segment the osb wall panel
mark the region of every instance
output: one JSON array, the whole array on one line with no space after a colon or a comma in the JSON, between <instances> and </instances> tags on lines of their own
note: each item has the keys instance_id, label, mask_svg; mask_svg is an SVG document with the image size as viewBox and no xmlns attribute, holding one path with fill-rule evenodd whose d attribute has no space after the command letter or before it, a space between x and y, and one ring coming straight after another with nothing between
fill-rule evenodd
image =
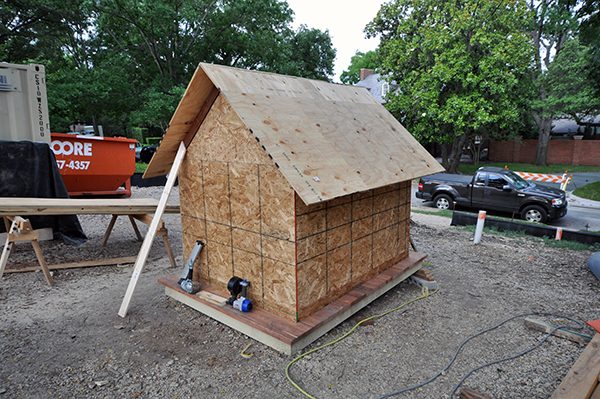
<instances>
[{"instance_id":1,"label":"osb wall panel","mask_svg":"<svg viewBox=\"0 0 600 399\"><path fill-rule=\"evenodd\" d=\"M181 210L184 235L184 257L188 256L195 239L201 239L207 242L200 261L195 264L195 277L226 296L226 282L234 275L248 279L251 283L249 294L255 305L274 312L291 320L296 320L296 281L295 264L294 193L272 161L223 98L219 96L188 149L179 177Z\"/></svg>"},{"instance_id":2,"label":"osb wall panel","mask_svg":"<svg viewBox=\"0 0 600 399\"><path fill-rule=\"evenodd\" d=\"M316 205L306 206L298 196L296 200L298 279L298 296L299 318L305 317L341 296L357 285L397 263L408 255L408 235L410 212L410 181L339 198Z\"/></svg>"}]
</instances>

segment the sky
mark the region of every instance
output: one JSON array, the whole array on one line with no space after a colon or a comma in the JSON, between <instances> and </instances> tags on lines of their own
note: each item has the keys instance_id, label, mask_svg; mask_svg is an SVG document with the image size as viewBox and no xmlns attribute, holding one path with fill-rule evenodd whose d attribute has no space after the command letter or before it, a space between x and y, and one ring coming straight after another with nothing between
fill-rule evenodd
<instances>
[{"instance_id":1,"label":"sky","mask_svg":"<svg viewBox=\"0 0 600 399\"><path fill-rule=\"evenodd\" d=\"M332 38L333 45L337 52L334 71L334 81L339 82L339 77L343 70L349 66L351 57L359 50L364 52L375 49L378 44L378 39L366 39L364 32L365 25L374 18L384 0L286 0L295 15L294 26L297 27L301 24L305 24L310 28L317 28L323 30L328 30Z\"/></svg>"}]
</instances>

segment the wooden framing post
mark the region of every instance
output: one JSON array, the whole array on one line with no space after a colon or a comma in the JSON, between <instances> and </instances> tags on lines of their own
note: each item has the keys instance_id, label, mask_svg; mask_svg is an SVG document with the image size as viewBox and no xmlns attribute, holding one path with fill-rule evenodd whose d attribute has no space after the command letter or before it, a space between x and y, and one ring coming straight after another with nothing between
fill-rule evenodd
<instances>
[{"instance_id":1,"label":"wooden framing post","mask_svg":"<svg viewBox=\"0 0 600 399\"><path fill-rule=\"evenodd\" d=\"M0 259L0 279L4 272L10 253L15 242L20 241L29 241L32 245L40 267L49 286L52 286L53 280L50 273L41 248L39 244L39 238L38 233L34 231L28 219L24 219L18 216L12 217L12 223L9 230L7 230L7 238ZM10 217L4 217L5 221Z\"/></svg>"},{"instance_id":2,"label":"wooden framing post","mask_svg":"<svg viewBox=\"0 0 600 399\"><path fill-rule=\"evenodd\" d=\"M186 152L185 144L181 142L171 168L162 194L150 225L135 263L134 270L118 314L122 317L126 316L134 290L142 270L145 264L167 203L170 194L175 182L180 167Z\"/></svg>"},{"instance_id":3,"label":"wooden framing post","mask_svg":"<svg viewBox=\"0 0 600 399\"><path fill-rule=\"evenodd\" d=\"M10 235L16 233L18 229L17 227L18 223L16 219L12 221L12 224L9 224L8 220L5 216L3 219L6 227L6 232L7 236L0 259L0 277L1 279L11 251L14 244L14 242L10 240Z\"/></svg>"},{"instance_id":4,"label":"wooden framing post","mask_svg":"<svg viewBox=\"0 0 600 399\"><path fill-rule=\"evenodd\" d=\"M113 214L110 221L106 231L105 232L101 245L103 248L106 247L107 242L109 238L118 216Z\"/></svg>"}]
</instances>

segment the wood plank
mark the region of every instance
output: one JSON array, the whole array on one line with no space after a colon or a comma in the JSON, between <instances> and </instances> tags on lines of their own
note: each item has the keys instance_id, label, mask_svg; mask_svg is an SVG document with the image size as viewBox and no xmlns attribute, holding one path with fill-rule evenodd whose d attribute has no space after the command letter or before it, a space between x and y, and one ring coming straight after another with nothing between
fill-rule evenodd
<instances>
[{"instance_id":1,"label":"wood plank","mask_svg":"<svg viewBox=\"0 0 600 399\"><path fill-rule=\"evenodd\" d=\"M575 333L568 330L556 330L556 326L533 317L529 317L524 320L526 327L536 331L547 333L552 333L552 335L562 338L584 345L589 342L591 337L589 338Z\"/></svg>"},{"instance_id":2,"label":"wood plank","mask_svg":"<svg viewBox=\"0 0 600 399\"><path fill-rule=\"evenodd\" d=\"M175 268L177 266L174 254L172 250L168 236L168 231L164 226L164 222L162 227L156 232L162 237L164 247L167 254L167 256L170 262L171 267Z\"/></svg>"},{"instance_id":3,"label":"wood plank","mask_svg":"<svg viewBox=\"0 0 600 399\"><path fill-rule=\"evenodd\" d=\"M31 241L31 242L37 259L41 269L47 282L49 286L53 286L53 279L50 273L41 248L38 241L35 239Z\"/></svg>"},{"instance_id":4,"label":"wood plank","mask_svg":"<svg viewBox=\"0 0 600 399\"><path fill-rule=\"evenodd\" d=\"M183 96L169 123L169 127L160 144L160 150L155 153L144 174L143 178L162 176L169 172L173 164L178 149L179 143L184 140L197 115L198 111L206 99L211 89L214 85L206 75L202 68L198 67L189 83Z\"/></svg>"},{"instance_id":5,"label":"wood plank","mask_svg":"<svg viewBox=\"0 0 600 399\"><path fill-rule=\"evenodd\" d=\"M594 392L598 383L598 376L600 373L600 333L595 335L575 363L571 368L557 389L550 398L553 399L589 399L590 395Z\"/></svg>"},{"instance_id":6,"label":"wood plank","mask_svg":"<svg viewBox=\"0 0 600 399\"><path fill-rule=\"evenodd\" d=\"M198 295L196 296L208 302L211 302L219 306L224 306L226 303L227 298L217 295L207 291L201 291L195 295Z\"/></svg>"},{"instance_id":7,"label":"wood plank","mask_svg":"<svg viewBox=\"0 0 600 399\"><path fill-rule=\"evenodd\" d=\"M107 243L108 240L110 236L116 221L119 215L113 214L103 237L101 244L102 247L106 247Z\"/></svg>"},{"instance_id":8,"label":"wood plank","mask_svg":"<svg viewBox=\"0 0 600 399\"><path fill-rule=\"evenodd\" d=\"M128 215L128 219L129 219L135 234L138 241L142 242L143 241L143 237L141 234L135 221L135 219L132 215Z\"/></svg>"},{"instance_id":9,"label":"wood plank","mask_svg":"<svg viewBox=\"0 0 600 399\"><path fill-rule=\"evenodd\" d=\"M493 398L489 395L485 394L474 390L466 387L461 389L460 395L460 399L491 399Z\"/></svg>"},{"instance_id":10,"label":"wood plank","mask_svg":"<svg viewBox=\"0 0 600 399\"><path fill-rule=\"evenodd\" d=\"M101 259L95 260L72 262L64 263L60 264L48 265L48 270L59 270L81 268L104 266L135 263L136 258L134 255L129 257L122 257ZM30 272L39 270L38 266L28 267L7 269L3 272L8 273L15 273Z\"/></svg>"},{"instance_id":11,"label":"wood plank","mask_svg":"<svg viewBox=\"0 0 600 399\"><path fill-rule=\"evenodd\" d=\"M158 205L154 214L152 222L148 229L134 267L134 270L118 314L122 317L126 316L135 287L145 264L159 226L162 222L162 217L170 194L173 187L180 167L186 152L186 148L184 144L180 143L177 155L174 161Z\"/></svg>"},{"instance_id":12,"label":"wood plank","mask_svg":"<svg viewBox=\"0 0 600 399\"><path fill-rule=\"evenodd\" d=\"M38 241L41 241L40 242L53 240L54 236L52 228L42 228L38 229L35 229L34 232L37 233ZM6 234L8 233L0 233L0 241L3 242L6 240ZM10 221L6 230L10 230ZM6 220L8 219L4 218L2 219Z\"/></svg>"},{"instance_id":13,"label":"wood plank","mask_svg":"<svg viewBox=\"0 0 600 399\"><path fill-rule=\"evenodd\" d=\"M18 215L22 216L35 215L62 215L85 214L104 214L127 215L154 213L159 203L157 200L147 198L137 199L114 199L110 198L92 199L31 198L11 197L0 197L0 216L11 216ZM179 205L169 205L165 207L165 213L179 213Z\"/></svg>"},{"instance_id":14,"label":"wood plank","mask_svg":"<svg viewBox=\"0 0 600 399\"><path fill-rule=\"evenodd\" d=\"M592 394L590 397L590 399L600 399L600 385L597 385Z\"/></svg>"},{"instance_id":15,"label":"wood plank","mask_svg":"<svg viewBox=\"0 0 600 399\"><path fill-rule=\"evenodd\" d=\"M5 268L13 246L15 246L13 242L9 240L9 236L17 232L18 230L18 221L15 219L13 219L10 228L7 232L5 244L4 244L2 253L0 257L0 278L2 278Z\"/></svg>"},{"instance_id":16,"label":"wood plank","mask_svg":"<svg viewBox=\"0 0 600 399\"><path fill-rule=\"evenodd\" d=\"M183 141L187 148L194 138L198 130L202 124L208 113L213 105L219 94L219 90L213 85L197 114L194 120L191 124L191 126Z\"/></svg>"}]
</instances>

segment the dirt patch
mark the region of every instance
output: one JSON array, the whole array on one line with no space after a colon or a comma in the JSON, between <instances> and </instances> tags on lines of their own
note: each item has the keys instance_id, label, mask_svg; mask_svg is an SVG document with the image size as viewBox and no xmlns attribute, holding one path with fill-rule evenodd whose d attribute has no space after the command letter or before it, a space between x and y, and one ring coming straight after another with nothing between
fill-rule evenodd
<instances>
[{"instance_id":1,"label":"dirt patch","mask_svg":"<svg viewBox=\"0 0 600 399\"><path fill-rule=\"evenodd\" d=\"M0 391L4 397L174 398L178 397L227 398L302 397L287 384L283 369L290 359L166 297L156 278L172 272L161 243L157 240L138 284L127 319L116 316L131 273L131 266L72 270L55 273L56 286L48 289L40 273L10 274L0 284ZM510 316L533 311L559 313L584 321L600 316L600 284L584 265L590 252L547 248L535 240L486 236L482 245L475 246L469 241L470 232L450 227L418 225L412 229L417 248L430 255L431 269L442 287L440 293L362 328L340 344L312 355L296 364L291 372L306 389L319 398L376 397L427 378L447 362L457 345L467 336ZM552 338L541 348L522 358L479 371L465 383L499 398L548 398L583 348L562 339ZM430 386L400 398L446 398L455 383L471 368L536 344L544 335L527 330L520 319L471 342L460 356L454 367ZM139 245L125 217L116 224L108 249L100 250L100 242L109 217L89 216L80 219L90 241L78 249L54 242L42 243L50 263L94 258L136 255ZM418 288L405 282L319 340L319 345L346 331L356 321L420 295ZM181 228L178 215L165 217L175 252L181 254ZM10 263L34 263L33 251L23 243L11 256ZM160 196L160 188L135 189L135 196ZM249 342L254 356L246 360L239 353Z\"/></svg>"}]
</instances>

